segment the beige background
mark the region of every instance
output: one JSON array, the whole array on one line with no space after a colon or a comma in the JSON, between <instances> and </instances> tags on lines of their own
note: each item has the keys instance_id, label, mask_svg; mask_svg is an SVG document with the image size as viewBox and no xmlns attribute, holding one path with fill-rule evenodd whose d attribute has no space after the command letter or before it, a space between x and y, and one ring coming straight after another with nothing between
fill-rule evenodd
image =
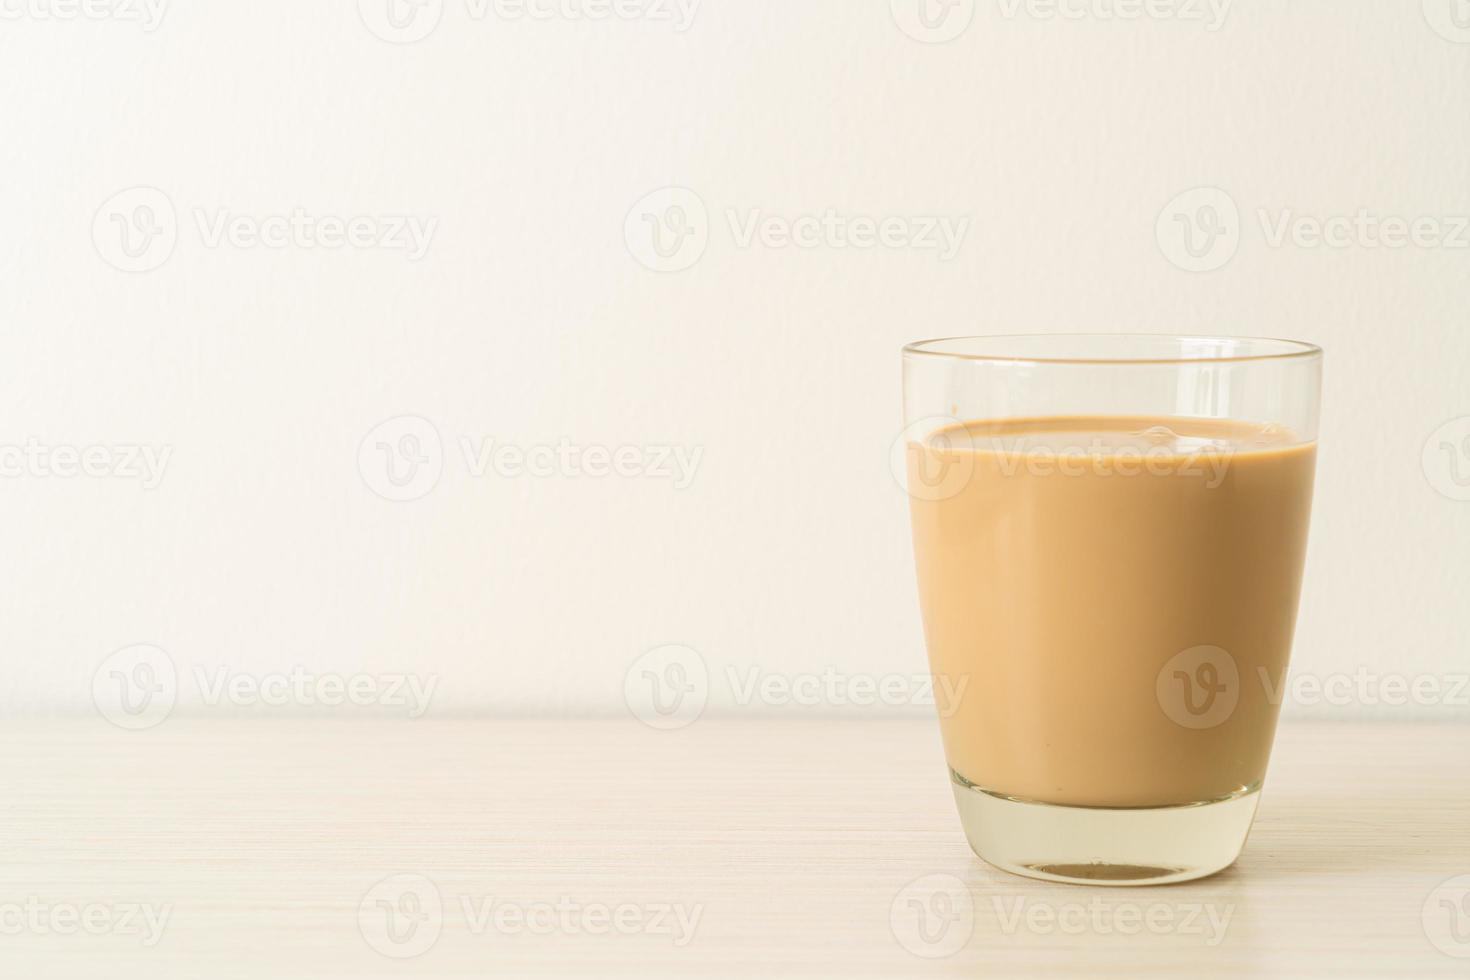
<instances>
[{"instance_id":1,"label":"beige background","mask_svg":"<svg viewBox=\"0 0 1470 980\"><path fill-rule=\"evenodd\" d=\"M427 36L402 45L372 4L202 1L166 8L155 30L130 20L49 19L9 6L0 33L0 445L167 445L173 454L157 487L120 477L5 476L0 711L91 713L93 671L115 649L157 643L179 669L437 675L433 713L623 712L624 669L650 647L685 643L709 664L711 710L738 709L724 670L876 677L924 670L902 495L888 473L888 444L899 431L898 346L920 336L1071 329L1246 333L1305 338L1329 350L1319 489L1295 669L1317 679L1364 674L1370 693L1289 710L1327 715L1465 716L1469 603L1470 486L1470 423L1433 435L1470 411L1470 231L1453 231L1470 206L1470 32L1455 29L1453 3L1236 0L1220 25L1177 18L1102 19L1112 2L1063 4L1078 20L994 0L952 7L935 44L905 2L705 0L686 29L656 19L511 19L448 0ZM200 227L224 211L256 221L298 208L316 217L408 215L437 223L422 259L386 249L210 246ZM460 437L520 445L678 447L703 453L687 488L661 477L471 476ZM969 219L959 251L740 245L736 215ZM379 422L408 414L430 420L443 442L437 486L410 502L383 500L359 465L359 443ZM1458 247L1269 244L1285 208L1295 215L1430 218ZM706 247L689 269L652 272L638 202L670 185L693 190L707 214L688 213ZM150 271L120 271L114 194L142 184L163 192L174 249ZM1219 188L1239 212L1203 272L1180 269L1166 205L1196 187ZM1385 675L1439 684L1425 704L1382 705ZM180 710L212 710L181 680ZM760 703L749 711L834 710Z\"/></svg>"}]
</instances>

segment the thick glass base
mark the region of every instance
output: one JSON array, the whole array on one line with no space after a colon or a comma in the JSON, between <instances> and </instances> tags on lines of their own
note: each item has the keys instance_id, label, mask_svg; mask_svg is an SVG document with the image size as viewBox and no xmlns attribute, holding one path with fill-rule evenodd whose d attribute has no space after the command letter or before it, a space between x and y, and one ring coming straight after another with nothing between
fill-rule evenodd
<instances>
[{"instance_id":1,"label":"thick glass base","mask_svg":"<svg viewBox=\"0 0 1470 980\"><path fill-rule=\"evenodd\" d=\"M1038 879L1081 884L1121 886L1153 885L1192 880L1216 873L1234 862L1244 845L1259 800L1259 784L1218 800L1156 808L1115 808L1064 806L1013 799L984 790L952 772L955 797L968 842L979 857L1002 870Z\"/></svg>"}]
</instances>

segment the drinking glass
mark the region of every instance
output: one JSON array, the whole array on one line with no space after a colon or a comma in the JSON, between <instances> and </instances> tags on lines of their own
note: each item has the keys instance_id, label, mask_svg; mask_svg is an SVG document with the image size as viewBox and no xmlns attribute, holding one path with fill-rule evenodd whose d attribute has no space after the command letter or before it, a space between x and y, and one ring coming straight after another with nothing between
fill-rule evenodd
<instances>
[{"instance_id":1,"label":"drinking glass","mask_svg":"<svg viewBox=\"0 0 1470 980\"><path fill-rule=\"evenodd\" d=\"M959 337L913 343L903 349L905 430L896 444L908 485L920 603L950 777L964 831L976 855L1004 870L1048 880L1123 885L1155 884L1200 878L1231 865L1246 841L1267 767L1297 614L1315 467L1322 351L1309 343L1274 339L1121 334Z\"/></svg>"}]
</instances>

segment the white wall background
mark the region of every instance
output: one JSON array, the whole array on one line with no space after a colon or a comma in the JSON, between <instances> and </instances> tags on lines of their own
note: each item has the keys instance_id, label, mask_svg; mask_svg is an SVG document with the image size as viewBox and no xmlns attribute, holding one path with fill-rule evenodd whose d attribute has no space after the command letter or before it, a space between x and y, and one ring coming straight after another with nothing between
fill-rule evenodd
<instances>
[{"instance_id":1,"label":"white wall background","mask_svg":"<svg viewBox=\"0 0 1470 980\"><path fill-rule=\"evenodd\" d=\"M1298 673L1443 678L1445 694L1401 709L1356 696L1333 714L1470 715L1447 691L1470 667L1470 500L1469 421L1430 440L1443 423L1470 415L1470 233L1455 224L1470 212L1470 9L1455 0L1235 0L1218 29L1183 17L1102 18L1119 0L1063 2L1080 20L1001 0L957 0L948 43L919 42L908 0L703 0L686 31L659 19L510 18L469 0L427 1L416 43L383 41L383 0L173 2L150 31L123 0L98 0L99 21L58 0L3 0L0 35L0 445L35 446L65 468L65 446L172 447L162 479L49 475L31 461L2 478L0 712L92 712L93 671L117 648L157 643L179 666L181 707L201 709L193 671L437 674L434 713L622 712L625 668L650 647L677 642L699 650L713 671L913 673L924 669L904 499L888 473L887 448L900 426L898 346L919 337L981 332L1128 330L1259 334L1310 339L1329 351L1318 499L1295 665ZM663 478L473 477L460 451L460 437L519 445L678 446L704 454L688 488ZM741 247L726 215L969 218L969 231L952 259L918 248ZM438 222L423 258L384 248L211 245L202 229L222 213L257 222L298 208L313 218L402 215ZM405 414L430 419L443 439L443 475L432 491L408 503L383 500L359 471L358 444L379 422ZM646 194L671 185L692 189L707 209L705 252L684 271L650 272L625 240L625 217ZM1434 217L1449 242L1401 247L1269 245L1267 215ZM1170 261L1155 220L1179 193L1219 187L1239 209L1219 269L1189 273ZM153 223L178 239L154 238L130 274L115 219L158 197L113 197L142 184L166 195ZM1147 9L1190 16L1197 4L1157 0ZM727 684L716 680L711 710L731 706Z\"/></svg>"}]
</instances>

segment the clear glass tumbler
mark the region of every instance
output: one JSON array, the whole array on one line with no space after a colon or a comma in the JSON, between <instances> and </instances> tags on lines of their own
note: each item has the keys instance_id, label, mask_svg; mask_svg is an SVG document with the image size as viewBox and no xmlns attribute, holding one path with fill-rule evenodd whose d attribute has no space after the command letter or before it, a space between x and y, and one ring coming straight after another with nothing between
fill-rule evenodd
<instances>
[{"instance_id":1,"label":"clear glass tumbler","mask_svg":"<svg viewBox=\"0 0 1470 980\"><path fill-rule=\"evenodd\" d=\"M923 621L951 779L966 837L979 857L1007 871L1052 880L1128 885L1182 881L1218 872L1237 859L1249 831L1269 758L1296 619L1314 477L1322 352L1306 342L1250 338L1093 334L972 337L919 342L904 348L904 456Z\"/></svg>"}]
</instances>

